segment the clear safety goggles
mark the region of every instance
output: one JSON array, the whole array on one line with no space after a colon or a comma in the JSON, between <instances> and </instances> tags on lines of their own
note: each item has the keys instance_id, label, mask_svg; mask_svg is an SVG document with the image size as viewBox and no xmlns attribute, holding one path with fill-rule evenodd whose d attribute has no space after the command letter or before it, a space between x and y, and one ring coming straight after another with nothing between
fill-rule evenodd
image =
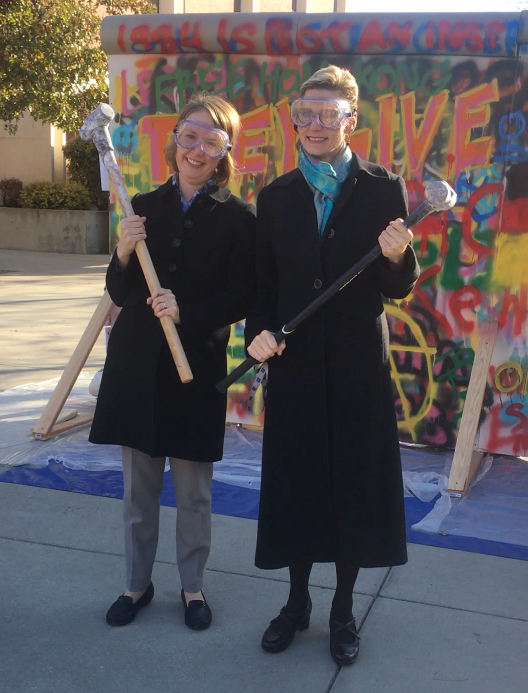
<instances>
[{"instance_id":1,"label":"clear safety goggles","mask_svg":"<svg viewBox=\"0 0 528 693\"><path fill-rule=\"evenodd\" d=\"M353 116L353 114L347 101L338 99L332 100L328 100L304 98L300 98L292 102L290 109L290 113L292 122L299 127L303 128L309 126L316 118L320 126L330 129L338 129L343 121Z\"/></svg>"},{"instance_id":2,"label":"clear safety goggles","mask_svg":"<svg viewBox=\"0 0 528 693\"><path fill-rule=\"evenodd\" d=\"M199 146L205 154L214 159L218 159L224 156L232 147L229 141L229 135L224 130L206 125L197 121L187 119L180 122L174 129L174 136L176 144L184 149L191 150Z\"/></svg>"}]
</instances>

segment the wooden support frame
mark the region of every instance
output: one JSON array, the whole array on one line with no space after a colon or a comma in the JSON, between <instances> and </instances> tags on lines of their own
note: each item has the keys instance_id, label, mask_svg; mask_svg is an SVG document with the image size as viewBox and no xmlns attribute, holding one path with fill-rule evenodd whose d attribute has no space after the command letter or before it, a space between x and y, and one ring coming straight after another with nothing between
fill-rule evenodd
<instances>
[{"instance_id":1,"label":"wooden support frame","mask_svg":"<svg viewBox=\"0 0 528 693\"><path fill-rule=\"evenodd\" d=\"M498 330L498 325L496 321L487 320L482 323L481 330L464 406L447 488L448 493L455 497L462 497L467 491L475 475L484 453L474 450L475 442L488 374Z\"/></svg>"},{"instance_id":2,"label":"wooden support frame","mask_svg":"<svg viewBox=\"0 0 528 693\"><path fill-rule=\"evenodd\" d=\"M92 422L94 417L93 413L85 415L77 415L73 418L64 422L55 424L47 433L35 433L35 428L30 429L34 438L41 441L45 441L57 436L58 435L74 428L76 428Z\"/></svg>"},{"instance_id":3,"label":"wooden support frame","mask_svg":"<svg viewBox=\"0 0 528 693\"><path fill-rule=\"evenodd\" d=\"M106 290L98 305L68 363L51 397L43 411L37 423L31 430L33 437L38 440L47 440L70 429L92 422L93 414L76 417L63 423L55 424L61 411L100 333L113 306L113 303Z\"/></svg>"}]
</instances>

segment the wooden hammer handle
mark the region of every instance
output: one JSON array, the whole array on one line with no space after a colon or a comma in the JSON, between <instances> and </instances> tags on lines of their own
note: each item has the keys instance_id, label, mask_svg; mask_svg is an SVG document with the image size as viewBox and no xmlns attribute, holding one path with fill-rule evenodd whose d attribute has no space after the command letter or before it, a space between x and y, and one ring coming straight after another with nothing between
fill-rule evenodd
<instances>
[{"instance_id":1,"label":"wooden hammer handle","mask_svg":"<svg viewBox=\"0 0 528 693\"><path fill-rule=\"evenodd\" d=\"M174 322L170 316L163 316L160 321L182 383L188 383L194 378L182 345ZM124 217L129 217L135 215L131 202L120 173L113 151L106 153L103 159L115 189ZM150 292L152 296L161 286L145 241L142 240L136 243L135 250Z\"/></svg>"},{"instance_id":2,"label":"wooden hammer handle","mask_svg":"<svg viewBox=\"0 0 528 693\"><path fill-rule=\"evenodd\" d=\"M162 316L160 320L166 338L182 383L189 382L194 378L182 345L173 319L169 316ZM151 295L157 290L161 288L160 283L155 270L147 247L144 240L137 242L135 249Z\"/></svg>"}]
</instances>

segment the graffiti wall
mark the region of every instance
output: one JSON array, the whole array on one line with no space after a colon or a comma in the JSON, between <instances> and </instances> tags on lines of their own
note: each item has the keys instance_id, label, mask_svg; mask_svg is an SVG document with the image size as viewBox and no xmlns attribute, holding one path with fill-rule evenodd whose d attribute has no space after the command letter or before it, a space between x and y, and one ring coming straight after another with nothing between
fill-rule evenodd
<instances>
[{"instance_id":1,"label":"graffiti wall","mask_svg":"<svg viewBox=\"0 0 528 693\"><path fill-rule=\"evenodd\" d=\"M405 15L400 21L384 15L205 15L112 17L103 21L103 44L109 54L111 102L117 114L112 135L118 159L130 193L152 190L170 176L162 152L176 121L177 106L194 93L206 91L227 97L242 114L243 130L235 153L242 174L232 192L254 201L263 185L296 166L295 133L289 118L289 104L297 95L304 79L329 62L351 69L360 87L359 122L349 145L361 156L376 162L405 177L412 209L422 201L425 184L440 177L449 181L458 193L458 204L451 212L426 218L415 230L414 246L423 272L413 293L403 301L391 301L386 306L391 332L391 364L401 440L437 446L454 447L482 321L487 318L498 320L500 329L487 384L478 442L482 450L528 456L528 361L527 356L528 264L528 32L525 13L436 16ZM247 395L255 374L250 374L230 390L228 420L262 423L262 400L257 398L253 414L247 413ZM243 325L235 325L228 354L230 368L243 358ZM119 213L116 209L112 221L113 241L117 240Z\"/></svg>"}]
</instances>

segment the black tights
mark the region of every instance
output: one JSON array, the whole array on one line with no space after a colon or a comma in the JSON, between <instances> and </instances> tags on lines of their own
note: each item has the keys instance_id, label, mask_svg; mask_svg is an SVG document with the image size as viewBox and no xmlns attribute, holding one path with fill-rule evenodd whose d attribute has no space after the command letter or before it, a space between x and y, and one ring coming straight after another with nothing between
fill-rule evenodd
<instances>
[{"instance_id":1,"label":"black tights","mask_svg":"<svg viewBox=\"0 0 528 693\"><path fill-rule=\"evenodd\" d=\"M347 622L352 618L353 590L360 568L345 562L339 561L335 563L337 584L332 606L331 615L342 622ZM308 583L313 563L307 562L298 562L289 566L290 578L290 591L286 609L295 612L303 611L306 607L308 596Z\"/></svg>"}]
</instances>

